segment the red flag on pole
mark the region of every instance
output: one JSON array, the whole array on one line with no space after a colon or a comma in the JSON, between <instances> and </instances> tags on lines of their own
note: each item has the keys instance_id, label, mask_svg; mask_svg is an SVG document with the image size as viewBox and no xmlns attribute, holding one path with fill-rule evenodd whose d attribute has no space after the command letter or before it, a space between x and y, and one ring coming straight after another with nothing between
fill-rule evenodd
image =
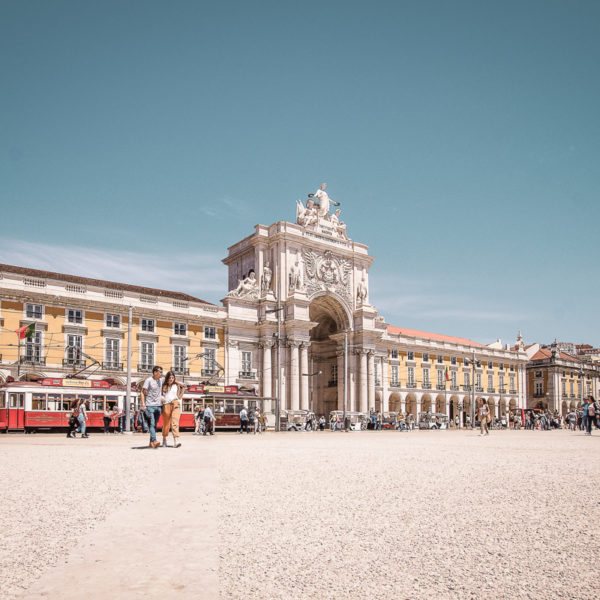
<instances>
[{"instance_id":1,"label":"red flag on pole","mask_svg":"<svg viewBox=\"0 0 600 600\"><path fill-rule=\"evenodd\" d=\"M446 381L448 381L450 380L450 376L448 368L446 366L445 373L445 377Z\"/></svg>"},{"instance_id":2,"label":"red flag on pole","mask_svg":"<svg viewBox=\"0 0 600 600\"><path fill-rule=\"evenodd\" d=\"M15 331L18 335L18 339L33 338L35 334L35 323L31 323L31 324L24 326L20 328Z\"/></svg>"}]
</instances>

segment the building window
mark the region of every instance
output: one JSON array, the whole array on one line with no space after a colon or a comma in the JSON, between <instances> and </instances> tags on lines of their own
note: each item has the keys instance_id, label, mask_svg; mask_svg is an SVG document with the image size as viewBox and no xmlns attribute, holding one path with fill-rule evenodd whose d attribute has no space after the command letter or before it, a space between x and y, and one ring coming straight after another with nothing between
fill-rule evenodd
<instances>
[{"instance_id":1,"label":"building window","mask_svg":"<svg viewBox=\"0 0 600 600\"><path fill-rule=\"evenodd\" d=\"M407 360L412 361L414 360L414 352L410 351L408 351L407 354Z\"/></svg>"},{"instance_id":2,"label":"building window","mask_svg":"<svg viewBox=\"0 0 600 600\"><path fill-rule=\"evenodd\" d=\"M477 391L482 391L482 377L481 373L477 373L476 376L476 385Z\"/></svg>"},{"instance_id":3,"label":"building window","mask_svg":"<svg viewBox=\"0 0 600 600\"><path fill-rule=\"evenodd\" d=\"M504 390L505 385L504 374L500 374L499 377L499 391L501 392L505 392L505 388Z\"/></svg>"},{"instance_id":4,"label":"building window","mask_svg":"<svg viewBox=\"0 0 600 600\"><path fill-rule=\"evenodd\" d=\"M437 355L437 363L439 364L443 364L443 356L441 355Z\"/></svg>"},{"instance_id":5,"label":"building window","mask_svg":"<svg viewBox=\"0 0 600 600\"><path fill-rule=\"evenodd\" d=\"M205 326L204 329L204 338L213 340L216 339L216 328L211 326Z\"/></svg>"},{"instance_id":6,"label":"building window","mask_svg":"<svg viewBox=\"0 0 600 600\"><path fill-rule=\"evenodd\" d=\"M83 322L83 310L69 309L67 313L67 319L68 323L78 324L82 324Z\"/></svg>"},{"instance_id":7,"label":"building window","mask_svg":"<svg viewBox=\"0 0 600 600\"><path fill-rule=\"evenodd\" d=\"M106 317L106 327L120 328L121 324L121 320L120 315L116 314L107 314Z\"/></svg>"},{"instance_id":8,"label":"building window","mask_svg":"<svg viewBox=\"0 0 600 600\"><path fill-rule=\"evenodd\" d=\"M69 334L67 337L67 360L68 364L72 365L76 363L81 360L82 344L82 339L83 339L81 335L73 335Z\"/></svg>"},{"instance_id":9,"label":"building window","mask_svg":"<svg viewBox=\"0 0 600 600\"><path fill-rule=\"evenodd\" d=\"M492 362L488 362L488 369L493 369L493 364Z\"/></svg>"},{"instance_id":10,"label":"building window","mask_svg":"<svg viewBox=\"0 0 600 600\"><path fill-rule=\"evenodd\" d=\"M211 372L216 370L216 349L209 349L204 352L205 356L204 361L204 369Z\"/></svg>"},{"instance_id":11,"label":"building window","mask_svg":"<svg viewBox=\"0 0 600 600\"><path fill-rule=\"evenodd\" d=\"M391 368L391 374L390 385L393 386L399 386L399 369L397 365L392 365Z\"/></svg>"},{"instance_id":12,"label":"building window","mask_svg":"<svg viewBox=\"0 0 600 600\"><path fill-rule=\"evenodd\" d=\"M450 358L450 361L451 365L457 365L457 358L454 356Z\"/></svg>"},{"instance_id":13,"label":"building window","mask_svg":"<svg viewBox=\"0 0 600 600\"><path fill-rule=\"evenodd\" d=\"M544 394L543 387L543 382L535 382L535 395L537 396L541 396Z\"/></svg>"},{"instance_id":14,"label":"building window","mask_svg":"<svg viewBox=\"0 0 600 600\"><path fill-rule=\"evenodd\" d=\"M534 376L537 378L541 378L542 376L542 371L540 370L541 371L536 371L534 372ZM565 375L563 372L563 376Z\"/></svg>"},{"instance_id":15,"label":"building window","mask_svg":"<svg viewBox=\"0 0 600 600\"><path fill-rule=\"evenodd\" d=\"M28 362L37 363L41 363L42 353L42 336L41 332L36 331L32 338L26 338L25 351L25 358Z\"/></svg>"},{"instance_id":16,"label":"building window","mask_svg":"<svg viewBox=\"0 0 600 600\"><path fill-rule=\"evenodd\" d=\"M141 361L141 367L147 369L151 368L154 364L155 360L155 347L154 343L150 342L141 342L141 356L140 354Z\"/></svg>"},{"instance_id":17,"label":"building window","mask_svg":"<svg viewBox=\"0 0 600 600\"><path fill-rule=\"evenodd\" d=\"M185 368L186 358L186 346L178 345L173 345L173 356L174 358L173 363L174 369L180 372Z\"/></svg>"},{"instance_id":18,"label":"building window","mask_svg":"<svg viewBox=\"0 0 600 600\"><path fill-rule=\"evenodd\" d=\"M392 349L390 352L390 357L393 359L398 359L398 350L396 349Z\"/></svg>"},{"instance_id":19,"label":"building window","mask_svg":"<svg viewBox=\"0 0 600 600\"><path fill-rule=\"evenodd\" d=\"M515 379L514 375L509 377L510 393L514 393L516 392L515 383Z\"/></svg>"},{"instance_id":20,"label":"building window","mask_svg":"<svg viewBox=\"0 0 600 600\"><path fill-rule=\"evenodd\" d=\"M374 373L375 385L380 387L381 383L381 382L379 370L379 362L375 362L374 365Z\"/></svg>"},{"instance_id":21,"label":"building window","mask_svg":"<svg viewBox=\"0 0 600 600\"><path fill-rule=\"evenodd\" d=\"M429 387L430 387L430 370L428 369L424 369L422 370L423 378L423 385Z\"/></svg>"},{"instance_id":22,"label":"building window","mask_svg":"<svg viewBox=\"0 0 600 600\"><path fill-rule=\"evenodd\" d=\"M464 358L463 361L463 363L464 367L468 367L470 364L470 362L468 358Z\"/></svg>"},{"instance_id":23,"label":"building window","mask_svg":"<svg viewBox=\"0 0 600 600\"><path fill-rule=\"evenodd\" d=\"M329 387L336 387L338 384L338 365L334 363L335 364L331 364L330 376Z\"/></svg>"},{"instance_id":24,"label":"building window","mask_svg":"<svg viewBox=\"0 0 600 600\"><path fill-rule=\"evenodd\" d=\"M569 382L570 386L570 393L571 397L574 397L574 383L572 380Z\"/></svg>"},{"instance_id":25,"label":"building window","mask_svg":"<svg viewBox=\"0 0 600 600\"><path fill-rule=\"evenodd\" d=\"M469 372L465 372L463 375L463 380L465 389L469 389L470 387L470 374Z\"/></svg>"},{"instance_id":26,"label":"building window","mask_svg":"<svg viewBox=\"0 0 600 600\"><path fill-rule=\"evenodd\" d=\"M106 339L105 354L105 359L106 365L110 368L118 368L120 356L120 340L116 339L108 338Z\"/></svg>"},{"instance_id":27,"label":"building window","mask_svg":"<svg viewBox=\"0 0 600 600\"><path fill-rule=\"evenodd\" d=\"M567 395L566 380L562 380L562 395L565 396Z\"/></svg>"},{"instance_id":28,"label":"building window","mask_svg":"<svg viewBox=\"0 0 600 600\"><path fill-rule=\"evenodd\" d=\"M423 362L429 362L429 354L425 353L424 353L422 358Z\"/></svg>"},{"instance_id":29,"label":"building window","mask_svg":"<svg viewBox=\"0 0 600 600\"><path fill-rule=\"evenodd\" d=\"M141 327L142 331L147 332L154 332L155 330L155 323L154 319L149 319L143 318L141 321Z\"/></svg>"},{"instance_id":30,"label":"building window","mask_svg":"<svg viewBox=\"0 0 600 600\"><path fill-rule=\"evenodd\" d=\"M42 305L36 304L26 304L26 318L41 319L43 318L43 312Z\"/></svg>"},{"instance_id":31,"label":"building window","mask_svg":"<svg viewBox=\"0 0 600 600\"><path fill-rule=\"evenodd\" d=\"M174 333L175 335L186 336L187 334L187 325L184 323L174 323Z\"/></svg>"},{"instance_id":32,"label":"building window","mask_svg":"<svg viewBox=\"0 0 600 600\"><path fill-rule=\"evenodd\" d=\"M252 371L252 352L250 351L242 351L242 371L248 373Z\"/></svg>"},{"instance_id":33,"label":"building window","mask_svg":"<svg viewBox=\"0 0 600 600\"><path fill-rule=\"evenodd\" d=\"M408 379L407 383L408 387L414 387L415 385L415 371L414 367L408 367L407 370L407 379Z\"/></svg>"},{"instance_id":34,"label":"building window","mask_svg":"<svg viewBox=\"0 0 600 600\"><path fill-rule=\"evenodd\" d=\"M444 386L443 376L443 372L441 369L437 369L437 385L438 389L442 388L442 386Z\"/></svg>"},{"instance_id":35,"label":"building window","mask_svg":"<svg viewBox=\"0 0 600 600\"><path fill-rule=\"evenodd\" d=\"M493 376L494 375L490 374L488 376L488 392L493 391Z\"/></svg>"},{"instance_id":36,"label":"building window","mask_svg":"<svg viewBox=\"0 0 600 600\"><path fill-rule=\"evenodd\" d=\"M514 364L511 364L510 367L510 371L513 372L514 372L515 368Z\"/></svg>"},{"instance_id":37,"label":"building window","mask_svg":"<svg viewBox=\"0 0 600 600\"><path fill-rule=\"evenodd\" d=\"M452 372L451 370L451 386L454 390L455 389L457 388L457 372L453 370Z\"/></svg>"},{"instance_id":38,"label":"building window","mask_svg":"<svg viewBox=\"0 0 600 600\"><path fill-rule=\"evenodd\" d=\"M505 364L501 363L499 365L499 370L504 370L504 365Z\"/></svg>"}]
</instances>

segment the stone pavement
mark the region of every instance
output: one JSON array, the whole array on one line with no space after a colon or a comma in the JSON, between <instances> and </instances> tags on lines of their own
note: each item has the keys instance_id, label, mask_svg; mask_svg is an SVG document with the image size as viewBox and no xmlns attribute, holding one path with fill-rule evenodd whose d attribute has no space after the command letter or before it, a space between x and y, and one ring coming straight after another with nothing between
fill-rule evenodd
<instances>
[{"instance_id":1,"label":"stone pavement","mask_svg":"<svg viewBox=\"0 0 600 600\"><path fill-rule=\"evenodd\" d=\"M180 452L177 469L164 469L154 481L136 492L140 500L126 506L116 508L109 517L74 545L66 561L53 567L29 588L23 599L79 600L83 598L128 599L176 598L180 600L218 598L218 541L216 504L218 487L218 473L212 447L207 446L201 465L196 453L172 449L144 450L144 452ZM136 437L131 439L134 446L142 440Z\"/></svg>"}]
</instances>

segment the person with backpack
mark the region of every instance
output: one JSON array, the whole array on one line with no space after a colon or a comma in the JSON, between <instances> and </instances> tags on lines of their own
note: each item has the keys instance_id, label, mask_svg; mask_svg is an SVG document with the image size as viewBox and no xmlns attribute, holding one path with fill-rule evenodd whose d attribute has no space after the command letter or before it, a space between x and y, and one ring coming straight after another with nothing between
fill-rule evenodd
<instances>
[{"instance_id":1,"label":"person with backpack","mask_svg":"<svg viewBox=\"0 0 600 600\"><path fill-rule=\"evenodd\" d=\"M77 409L78 411L78 415L77 417L79 424L77 431L81 433L81 438L89 438L89 436L86 432L86 426L88 419L87 411L86 406L86 399L80 399Z\"/></svg>"},{"instance_id":2,"label":"person with backpack","mask_svg":"<svg viewBox=\"0 0 600 600\"><path fill-rule=\"evenodd\" d=\"M248 413L245 407L243 407L239 414L240 418L240 428L239 433L242 434L244 430L247 433L249 433L248 428L248 424L249 420Z\"/></svg>"}]
</instances>

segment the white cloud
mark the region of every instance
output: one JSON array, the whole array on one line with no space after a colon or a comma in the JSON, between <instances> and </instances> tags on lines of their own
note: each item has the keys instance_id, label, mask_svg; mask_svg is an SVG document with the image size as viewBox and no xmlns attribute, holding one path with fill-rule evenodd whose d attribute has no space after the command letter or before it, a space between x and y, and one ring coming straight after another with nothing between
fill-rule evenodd
<instances>
[{"instance_id":1,"label":"white cloud","mask_svg":"<svg viewBox=\"0 0 600 600\"><path fill-rule=\"evenodd\" d=\"M141 253L103 249L96 249L74 246L60 246L21 241L2 239L0 243L0 262L8 264L45 270L130 284L188 293L208 301L216 302L227 294L227 276L225 267L220 263L220 257L210 254L167 254Z\"/></svg>"}]
</instances>

